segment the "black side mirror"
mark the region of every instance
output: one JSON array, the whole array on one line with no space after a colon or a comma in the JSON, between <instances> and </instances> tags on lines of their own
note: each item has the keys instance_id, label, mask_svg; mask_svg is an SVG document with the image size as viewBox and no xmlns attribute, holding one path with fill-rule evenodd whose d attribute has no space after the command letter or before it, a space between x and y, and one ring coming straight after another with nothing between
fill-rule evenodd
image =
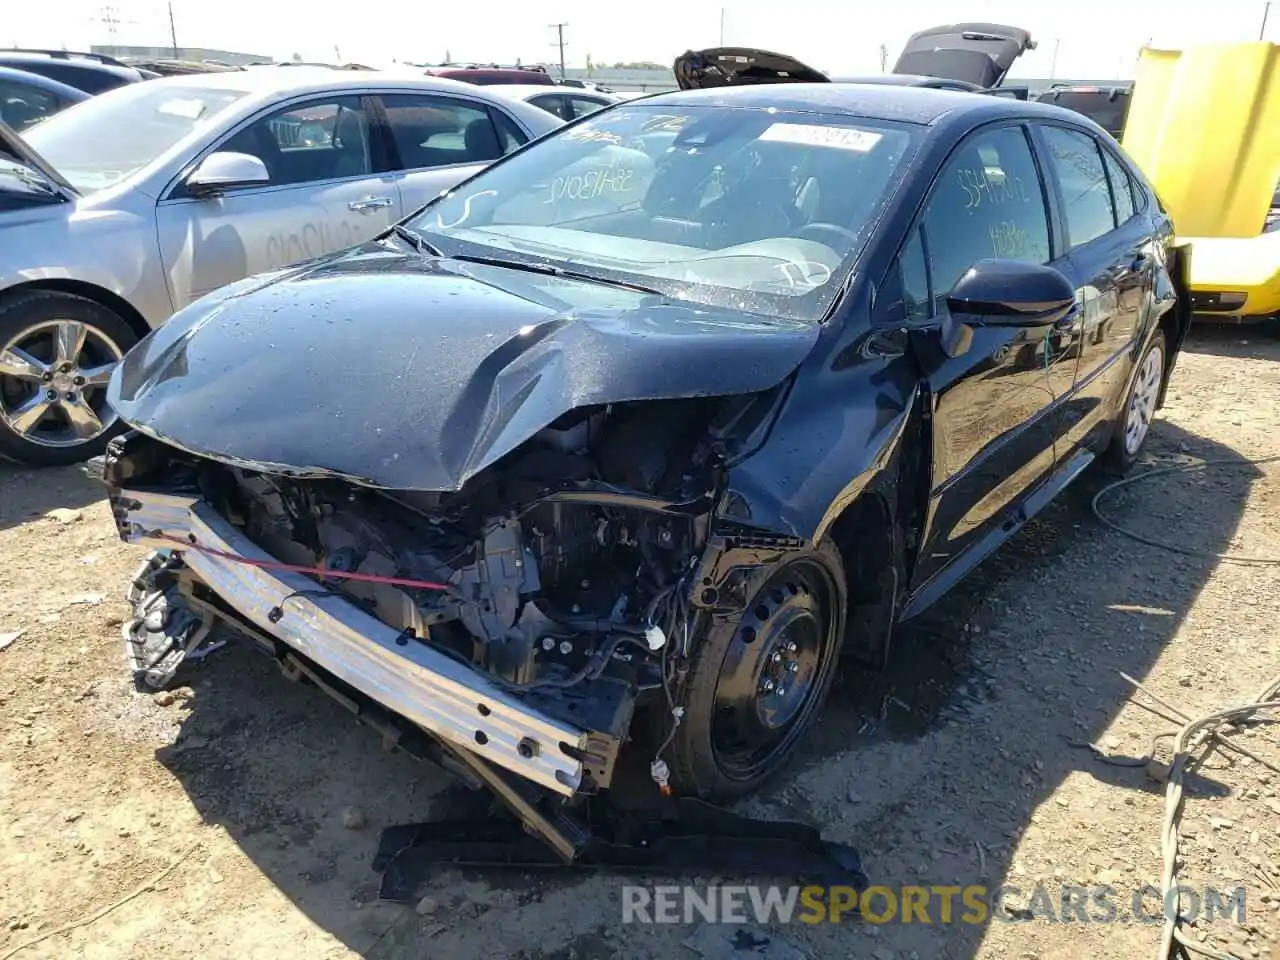
<instances>
[{"instance_id":1,"label":"black side mirror","mask_svg":"<svg viewBox=\"0 0 1280 960\"><path fill-rule=\"evenodd\" d=\"M970 326L1033 328L1055 324L1070 315L1076 306L1075 289L1064 275L1052 267L1005 259L984 259L978 261L959 279L946 298L950 315L957 321Z\"/></svg>"}]
</instances>

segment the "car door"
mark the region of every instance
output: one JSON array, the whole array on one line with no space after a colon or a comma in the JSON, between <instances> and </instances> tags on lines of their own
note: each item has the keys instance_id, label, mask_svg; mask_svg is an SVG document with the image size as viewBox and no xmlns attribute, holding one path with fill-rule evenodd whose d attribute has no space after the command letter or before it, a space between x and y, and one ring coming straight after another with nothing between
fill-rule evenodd
<instances>
[{"instance_id":1,"label":"car door","mask_svg":"<svg viewBox=\"0 0 1280 960\"><path fill-rule=\"evenodd\" d=\"M1075 284L1080 311L1074 331L1077 368L1073 396L1063 409L1066 449L1070 449L1091 438L1098 441L1108 432L1112 413L1108 402L1126 381L1129 369L1125 361L1136 335L1138 315L1152 277L1151 235L1135 212L1128 178L1122 169L1109 170L1109 151L1091 134L1075 128L1044 124L1033 128L1046 156L1046 165L1061 214L1067 254L1058 268ZM1124 178L1113 190L1111 177Z\"/></svg>"},{"instance_id":2,"label":"car door","mask_svg":"<svg viewBox=\"0 0 1280 960\"><path fill-rule=\"evenodd\" d=\"M179 181L156 206L160 252L176 309L219 287L249 275L278 268L362 242L388 227L399 214L399 202L392 174L374 172L383 168L368 102L357 95L326 95L305 98L267 112L242 125L207 150L248 154L262 160L270 177L266 184L227 189L213 196L196 197Z\"/></svg>"},{"instance_id":3,"label":"car door","mask_svg":"<svg viewBox=\"0 0 1280 960\"><path fill-rule=\"evenodd\" d=\"M973 561L993 547L1024 496L1047 478L1055 464L1055 439L1060 428L1055 380L1071 385L1073 360L1065 354L1053 329L972 328L972 343L960 356L948 357L940 347L939 327L948 320L947 293L968 268L982 258L1001 258L1049 265L1055 256L1049 200L1024 126L1007 123L972 134L952 152L934 184L916 228L900 254L900 268L910 315L911 344L929 384L932 445L932 475L926 530L913 580L916 589L968 555Z\"/></svg>"},{"instance_id":4,"label":"car door","mask_svg":"<svg viewBox=\"0 0 1280 960\"><path fill-rule=\"evenodd\" d=\"M385 93L380 96L380 105L389 131L393 155L392 161L403 215L408 215L445 190L526 142L528 138L503 111L484 102L451 95L404 93Z\"/></svg>"}]
</instances>

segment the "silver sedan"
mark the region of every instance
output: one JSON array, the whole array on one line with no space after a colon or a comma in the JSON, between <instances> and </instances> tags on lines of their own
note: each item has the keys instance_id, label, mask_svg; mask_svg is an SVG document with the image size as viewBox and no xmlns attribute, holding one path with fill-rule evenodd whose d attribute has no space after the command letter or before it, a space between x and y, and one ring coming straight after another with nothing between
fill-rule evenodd
<instances>
[{"instance_id":1,"label":"silver sedan","mask_svg":"<svg viewBox=\"0 0 1280 960\"><path fill-rule=\"evenodd\" d=\"M17 135L0 123L0 456L36 465L72 463L101 453L116 424L103 390L112 368L132 345L176 310L223 285L364 242L488 163L559 126L562 120L539 108L457 81L383 72L290 68L173 77L132 84L90 99Z\"/></svg>"}]
</instances>

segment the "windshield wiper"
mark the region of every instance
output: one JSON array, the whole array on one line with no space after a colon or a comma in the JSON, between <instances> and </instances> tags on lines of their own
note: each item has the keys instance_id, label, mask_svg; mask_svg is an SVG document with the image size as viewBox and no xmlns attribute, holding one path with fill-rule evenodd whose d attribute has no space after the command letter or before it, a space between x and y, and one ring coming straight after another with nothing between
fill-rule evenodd
<instances>
[{"instance_id":1,"label":"windshield wiper","mask_svg":"<svg viewBox=\"0 0 1280 960\"><path fill-rule=\"evenodd\" d=\"M56 189L42 177L29 172L23 167L15 166L13 167L0 167L0 174L9 175L25 185L51 195L56 195Z\"/></svg>"},{"instance_id":2,"label":"windshield wiper","mask_svg":"<svg viewBox=\"0 0 1280 960\"><path fill-rule=\"evenodd\" d=\"M396 223L391 226L390 231L410 245L417 252L425 256L440 256L441 252L430 244L420 235L400 223Z\"/></svg>"},{"instance_id":3,"label":"windshield wiper","mask_svg":"<svg viewBox=\"0 0 1280 960\"><path fill-rule=\"evenodd\" d=\"M662 291L639 284L566 269L554 265L472 255L458 254L451 258L456 260L547 275L562 279L567 279L593 283L650 295L665 296Z\"/></svg>"}]
</instances>

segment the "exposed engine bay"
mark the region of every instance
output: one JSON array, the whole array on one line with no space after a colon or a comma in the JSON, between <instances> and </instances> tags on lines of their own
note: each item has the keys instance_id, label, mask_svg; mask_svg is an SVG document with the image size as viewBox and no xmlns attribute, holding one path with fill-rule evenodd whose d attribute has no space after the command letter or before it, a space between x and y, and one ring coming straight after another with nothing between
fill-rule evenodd
<instances>
[{"instance_id":1,"label":"exposed engine bay","mask_svg":"<svg viewBox=\"0 0 1280 960\"><path fill-rule=\"evenodd\" d=\"M305 622L304 601L340 597L395 631L394 645L408 653L423 646L466 668L542 716L587 732L580 744L559 743L582 767L572 792L591 793L607 787L636 707L653 695L670 723L681 716L674 679L696 643L698 618L734 595L722 548L708 550L715 504L723 489L726 461L742 449L778 399L775 392L738 397L619 404L570 412L454 492L389 491L336 478L290 475L245 464L192 456L139 433L128 434L112 443L104 473L123 537L140 542L169 542L169 559L153 561L135 586L137 616L126 627L126 644L144 686L163 686L217 618L272 646L271 628ZM188 568L202 561L302 571L310 575L306 588L277 591L264 630L235 609L233 591L205 583ZM192 533L168 534L163 505L152 506L140 490L191 498L260 549L269 561L236 556ZM534 758L545 746L525 735L516 746L521 757ZM275 645L278 657L296 659L301 644ZM665 790L665 768L656 758L650 774ZM484 746L491 735L476 729L475 742Z\"/></svg>"},{"instance_id":2,"label":"exposed engine bay","mask_svg":"<svg viewBox=\"0 0 1280 960\"><path fill-rule=\"evenodd\" d=\"M637 659L622 649L661 650L667 631L657 622L662 601L673 602L676 587L695 553L694 517L679 508L684 501L705 511L707 451L690 450L688 438L658 434L649 416L627 420L604 442L599 439L606 412L600 411L546 429L506 463L481 475L470 488L456 495L387 492L313 481L293 481L233 468L204 480L206 494L220 510L276 558L338 571L439 583L447 589L435 590L356 580L329 581L387 624L479 667L513 690L554 687L597 678L616 653L621 663ZM651 494L667 489L673 505L661 512L628 506L625 494L607 506L609 484ZM546 493L569 484L596 484L603 501ZM670 476L668 462L691 465L691 471ZM634 466L622 456L633 449L648 457Z\"/></svg>"}]
</instances>

